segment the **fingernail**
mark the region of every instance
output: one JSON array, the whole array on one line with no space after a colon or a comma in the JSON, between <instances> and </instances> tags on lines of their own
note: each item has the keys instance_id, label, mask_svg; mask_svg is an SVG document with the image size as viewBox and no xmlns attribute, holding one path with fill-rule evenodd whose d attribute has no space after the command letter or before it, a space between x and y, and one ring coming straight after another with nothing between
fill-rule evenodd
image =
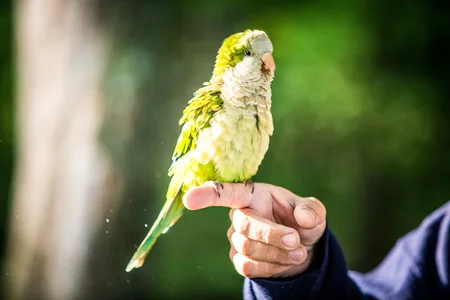
<instances>
[{"instance_id":1,"label":"fingernail","mask_svg":"<svg viewBox=\"0 0 450 300\"><path fill-rule=\"evenodd\" d=\"M286 246L290 248L293 248L295 246L296 240L294 234L290 233L282 237L282 243Z\"/></svg>"},{"instance_id":2,"label":"fingernail","mask_svg":"<svg viewBox=\"0 0 450 300\"><path fill-rule=\"evenodd\" d=\"M303 257L303 255L304 255L302 250L298 249L297 250L291 251L289 252L289 256L291 260L296 261L302 261Z\"/></svg>"}]
</instances>

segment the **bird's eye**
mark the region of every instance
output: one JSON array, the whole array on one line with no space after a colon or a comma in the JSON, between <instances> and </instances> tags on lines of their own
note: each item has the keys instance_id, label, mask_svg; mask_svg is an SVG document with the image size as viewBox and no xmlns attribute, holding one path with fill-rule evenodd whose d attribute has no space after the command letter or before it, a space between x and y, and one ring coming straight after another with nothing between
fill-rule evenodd
<instances>
[{"instance_id":1,"label":"bird's eye","mask_svg":"<svg viewBox=\"0 0 450 300\"><path fill-rule=\"evenodd\" d=\"M251 55L251 51L247 50L245 52L245 56L250 56Z\"/></svg>"}]
</instances>

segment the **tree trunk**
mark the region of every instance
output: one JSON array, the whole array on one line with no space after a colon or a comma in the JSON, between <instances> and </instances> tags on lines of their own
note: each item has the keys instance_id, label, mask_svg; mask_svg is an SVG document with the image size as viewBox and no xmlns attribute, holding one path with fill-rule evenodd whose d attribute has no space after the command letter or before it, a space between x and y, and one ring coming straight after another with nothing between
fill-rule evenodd
<instances>
[{"instance_id":1,"label":"tree trunk","mask_svg":"<svg viewBox=\"0 0 450 300\"><path fill-rule=\"evenodd\" d=\"M17 165L15 177L13 205L11 209L10 232L7 261L5 271L8 275L7 299L72 299L81 281L81 274L93 235L104 222L102 207L107 199L103 196L109 167L99 139L99 135L104 114L101 98L101 80L105 70L109 42L107 34L96 23L92 1L75 1L36 0L16 2L17 92Z\"/></svg>"}]
</instances>

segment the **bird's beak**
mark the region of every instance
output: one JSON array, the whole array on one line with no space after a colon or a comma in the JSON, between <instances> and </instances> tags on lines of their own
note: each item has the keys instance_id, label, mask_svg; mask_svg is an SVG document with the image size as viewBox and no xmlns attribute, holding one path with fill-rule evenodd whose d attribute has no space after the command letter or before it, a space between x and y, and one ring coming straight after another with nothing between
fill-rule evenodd
<instances>
[{"instance_id":1,"label":"bird's beak","mask_svg":"<svg viewBox=\"0 0 450 300\"><path fill-rule=\"evenodd\" d=\"M273 57L271 52L268 52L264 53L261 59L263 63L261 70L263 73L267 73L271 71L274 71L275 65Z\"/></svg>"}]
</instances>

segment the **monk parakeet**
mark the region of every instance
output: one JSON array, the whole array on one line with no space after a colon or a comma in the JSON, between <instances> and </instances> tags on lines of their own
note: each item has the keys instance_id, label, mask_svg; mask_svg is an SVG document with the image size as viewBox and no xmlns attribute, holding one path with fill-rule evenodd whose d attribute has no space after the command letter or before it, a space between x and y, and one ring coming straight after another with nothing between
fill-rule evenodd
<instances>
[{"instance_id":1,"label":"monk parakeet","mask_svg":"<svg viewBox=\"0 0 450 300\"><path fill-rule=\"evenodd\" d=\"M211 183L220 196L221 182L244 182L251 185L251 192L253 192L253 184L250 180L256 173L268 148L269 138L273 132L273 125L271 111L271 92L270 85L273 79L275 66L272 55L273 46L265 32L258 30L248 30L231 35L224 40L217 55L212 77L203 87L196 91L184 111L180 123L183 127L174 150L173 159L168 174L171 178L166 197L166 202L153 226L131 259L126 269L127 272L142 265L147 255L159 236L173 226L182 215L185 209L181 199L188 189L201 185L207 182Z\"/></svg>"}]
</instances>

